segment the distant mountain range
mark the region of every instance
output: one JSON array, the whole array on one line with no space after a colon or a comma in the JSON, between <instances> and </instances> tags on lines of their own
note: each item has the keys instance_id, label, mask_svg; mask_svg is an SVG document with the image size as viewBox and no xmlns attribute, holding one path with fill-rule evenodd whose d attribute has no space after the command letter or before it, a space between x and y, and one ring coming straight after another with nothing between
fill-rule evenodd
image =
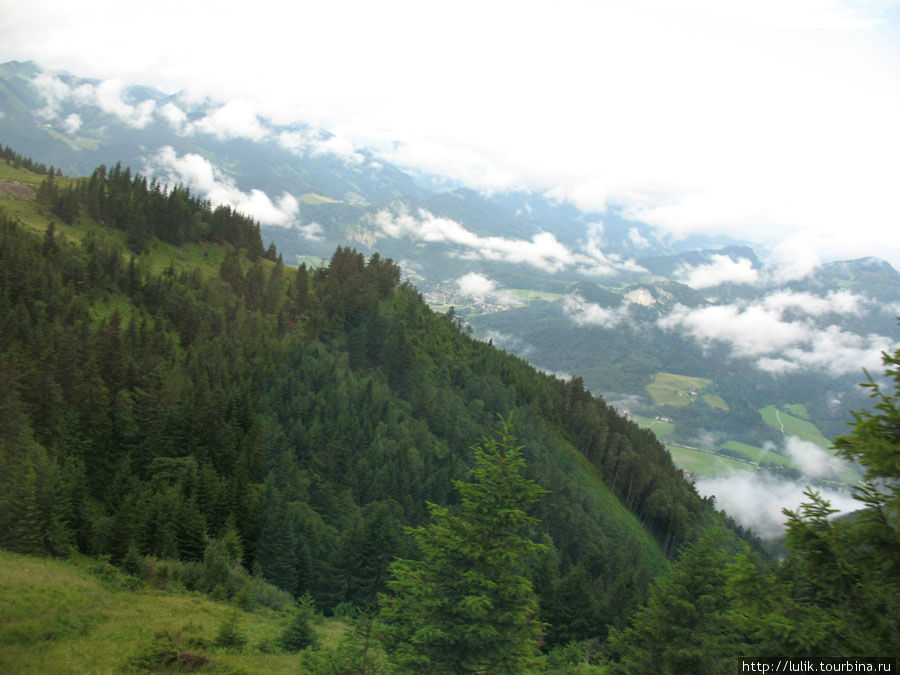
<instances>
[{"instance_id":1,"label":"distant mountain range","mask_svg":"<svg viewBox=\"0 0 900 675\"><path fill-rule=\"evenodd\" d=\"M214 203L227 203L259 220L264 237L275 242L289 264L318 264L342 244L392 257L434 306L454 309L482 336L552 372L583 379L585 384L669 442L745 458L772 451L790 459L787 442L796 435L766 412L773 405L779 420L790 414L813 429L806 440L822 445L845 429L849 409L869 406L858 386L864 366L877 374L880 353L899 343L900 275L888 263L872 258L831 263L798 272L769 266L766 255L739 241L699 236L675 241L616 212L587 213L538 193L517 192L484 195L459 184L446 192L434 189L451 181L410 173L328 131L299 123L284 127L260 118L240 102L196 101L150 88L45 72L33 63L10 62L0 65L0 142L71 175L83 175L102 163L120 162L168 183L182 183ZM800 461L785 465L798 476L812 475Z\"/></svg>"}]
</instances>

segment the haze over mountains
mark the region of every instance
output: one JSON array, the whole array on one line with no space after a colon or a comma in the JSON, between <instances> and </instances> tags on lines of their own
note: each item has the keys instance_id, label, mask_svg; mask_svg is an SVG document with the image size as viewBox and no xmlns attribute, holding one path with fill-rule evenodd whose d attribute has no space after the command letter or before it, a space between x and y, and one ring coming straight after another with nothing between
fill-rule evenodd
<instances>
[{"instance_id":1,"label":"haze over mountains","mask_svg":"<svg viewBox=\"0 0 900 675\"><path fill-rule=\"evenodd\" d=\"M676 461L693 471L701 489L720 495L723 505L766 533L778 533L778 508L812 480L852 483L854 469L837 464L826 451L830 439L846 431L847 410L867 407L869 401L857 386L864 368L878 374L881 354L899 343L900 275L889 263L872 258L814 264L799 257L787 265L771 263L767 252L725 238L694 235L677 240L619 212L586 213L567 202L531 192L482 193L441 177L406 171L328 131L301 124L282 126L261 118L245 102L192 101L188 93L170 95L150 88L43 71L33 63L10 62L0 66L0 140L22 153L74 175L86 174L99 164L121 162L170 184L182 183L214 204L227 204L259 221L265 238L275 242L289 264L326 259L338 244L393 258L432 305L454 310L472 324L475 334L563 377L581 377L587 387L679 447ZM778 493L775 512L762 514L756 505Z\"/></svg>"}]
</instances>

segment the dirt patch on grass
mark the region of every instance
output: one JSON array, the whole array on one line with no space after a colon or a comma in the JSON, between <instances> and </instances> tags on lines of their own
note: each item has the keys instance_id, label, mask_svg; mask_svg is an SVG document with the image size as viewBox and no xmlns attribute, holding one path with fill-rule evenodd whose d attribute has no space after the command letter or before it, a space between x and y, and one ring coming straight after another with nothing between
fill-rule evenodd
<instances>
[{"instance_id":1,"label":"dirt patch on grass","mask_svg":"<svg viewBox=\"0 0 900 675\"><path fill-rule=\"evenodd\" d=\"M35 196L35 190L31 187L23 183L6 179L0 179L0 195L5 196L10 196L19 199L33 199Z\"/></svg>"}]
</instances>

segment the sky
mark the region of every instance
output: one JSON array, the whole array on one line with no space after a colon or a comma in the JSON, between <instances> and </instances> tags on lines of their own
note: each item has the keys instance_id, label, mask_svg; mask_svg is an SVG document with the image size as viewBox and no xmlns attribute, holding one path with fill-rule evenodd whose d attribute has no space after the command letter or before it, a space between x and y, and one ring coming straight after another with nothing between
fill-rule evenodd
<instances>
[{"instance_id":1,"label":"sky","mask_svg":"<svg viewBox=\"0 0 900 675\"><path fill-rule=\"evenodd\" d=\"M693 233L726 234L766 247L776 260L822 261L874 255L900 265L900 1L768 0L607 1L427 2L415 1L237 2L112 1L0 0L0 60L36 60L42 67L120 82L146 84L193 99L210 97L244 120L260 116L276 124L301 120L333 132L348 153L361 146L398 165L445 176L480 190L533 189L590 210L617 209L675 239Z\"/></svg>"}]
</instances>

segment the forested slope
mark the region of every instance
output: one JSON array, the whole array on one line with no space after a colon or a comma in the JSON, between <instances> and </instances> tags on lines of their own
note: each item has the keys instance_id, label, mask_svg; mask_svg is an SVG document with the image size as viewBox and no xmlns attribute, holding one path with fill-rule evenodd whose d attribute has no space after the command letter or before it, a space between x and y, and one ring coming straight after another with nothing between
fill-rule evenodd
<instances>
[{"instance_id":1,"label":"forested slope","mask_svg":"<svg viewBox=\"0 0 900 675\"><path fill-rule=\"evenodd\" d=\"M33 174L7 148L3 181L31 188L1 199L7 209L0 225L0 381L0 546L21 552L63 554L71 547L126 565L141 557L182 560L187 582L218 543L238 537L242 567L296 595L309 591L322 608L374 605L393 557L410 554L414 543L404 528L426 520L426 501L452 505L456 497L451 480L465 478L473 462L471 446L498 430L498 416L513 416L530 478L549 491L534 508L548 552L536 562L536 584L549 644L601 635L645 598L649 581L665 567L665 555L690 538L711 509L682 477L659 442L584 390L580 378L564 382L469 336L455 317L432 312L391 261L339 248L324 269L286 268L274 247L264 250L258 225L225 207L214 209L181 187L168 189L119 167L76 181Z\"/></svg>"}]
</instances>

